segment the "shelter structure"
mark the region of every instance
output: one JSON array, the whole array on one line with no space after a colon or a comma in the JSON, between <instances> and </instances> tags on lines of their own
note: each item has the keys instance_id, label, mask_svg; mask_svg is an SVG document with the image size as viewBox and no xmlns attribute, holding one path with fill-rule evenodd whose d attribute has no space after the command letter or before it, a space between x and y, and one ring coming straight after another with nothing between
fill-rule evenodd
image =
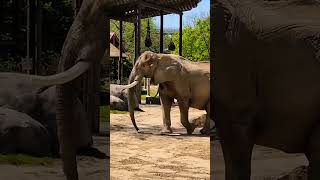
<instances>
[{"instance_id":1,"label":"shelter structure","mask_svg":"<svg viewBox=\"0 0 320 180\"><path fill-rule=\"evenodd\" d=\"M106 33L110 33L110 19L112 19L120 21L119 49L123 49L123 22L129 22L134 24L135 43L134 62L141 55L141 19L160 16L160 53L163 53L163 29L164 15L171 14L175 14L179 15L180 22L179 23L179 32L180 36L179 41L179 55L183 55L182 48L182 26L183 12L188 11L196 7L201 0L114 0L117 7L111 7L107 10L110 18L105 20L107 21ZM93 132L99 132L99 97L97 97L99 94L99 74L100 64L92 67L83 79L83 86L84 102L86 105L89 117L92 123L92 128ZM76 14L81 6L82 0L73 0L73 5L75 13ZM107 51L104 57L110 63L111 54L110 43L108 43ZM119 63L122 64L122 53L119 53ZM140 92L136 93L141 103Z\"/></svg>"},{"instance_id":2,"label":"shelter structure","mask_svg":"<svg viewBox=\"0 0 320 180\"><path fill-rule=\"evenodd\" d=\"M122 83L123 71L123 64L118 62L121 61L125 60L128 56L126 53L126 50L123 46L120 50L119 45L120 44L119 39L115 32L110 32L110 41L109 39L110 45L109 43L110 47L109 50L106 50L106 53L110 52L109 58L110 62L107 61L109 60L105 58L104 57L101 61L102 68L110 68L109 74L105 75L108 76L109 76L111 80L117 80L117 81L119 85L121 81ZM109 63L112 66L110 67L106 64ZM103 69L103 71L107 71L109 70ZM120 57L120 55L121 56L121 60ZM121 55L120 54L121 51Z\"/></svg>"}]
</instances>

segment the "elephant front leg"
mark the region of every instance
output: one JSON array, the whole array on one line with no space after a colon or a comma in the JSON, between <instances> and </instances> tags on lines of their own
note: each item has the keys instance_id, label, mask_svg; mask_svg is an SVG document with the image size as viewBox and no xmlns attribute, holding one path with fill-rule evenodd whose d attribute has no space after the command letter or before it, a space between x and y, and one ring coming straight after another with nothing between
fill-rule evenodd
<instances>
[{"instance_id":1,"label":"elephant front leg","mask_svg":"<svg viewBox=\"0 0 320 180\"><path fill-rule=\"evenodd\" d=\"M308 176L308 180L319 180L320 178L320 146L319 142L320 134L320 123L313 128L313 129L310 136L309 135L306 152L305 154L309 161Z\"/></svg>"},{"instance_id":2,"label":"elephant front leg","mask_svg":"<svg viewBox=\"0 0 320 180\"><path fill-rule=\"evenodd\" d=\"M190 124L189 120L188 119L189 102L189 98L181 98L183 99L178 99L178 103L180 112L180 120L183 126L186 128L187 132L188 135L192 134L195 128L195 125L194 124Z\"/></svg>"},{"instance_id":3,"label":"elephant front leg","mask_svg":"<svg viewBox=\"0 0 320 180\"><path fill-rule=\"evenodd\" d=\"M173 102L173 98L170 97L164 94L160 93L160 99L162 108L163 126L162 130L159 132L162 134L168 134L172 133L171 124L170 114L172 102Z\"/></svg>"},{"instance_id":4,"label":"elephant front leg","mask_svg":"<svg viewBox=\"0 0 320 180\"><path fill-rule=\"evenodd\" d=\"M219 131L220 140L223 152L225 163L225 168L226 180L250 180L251 170L251 157L253 146L253 133L250 121L252 119L246 110L242 109L238 110L232 109L221 104L215 106L214 113L217 128Z\"/></svg>"}]
</instances>

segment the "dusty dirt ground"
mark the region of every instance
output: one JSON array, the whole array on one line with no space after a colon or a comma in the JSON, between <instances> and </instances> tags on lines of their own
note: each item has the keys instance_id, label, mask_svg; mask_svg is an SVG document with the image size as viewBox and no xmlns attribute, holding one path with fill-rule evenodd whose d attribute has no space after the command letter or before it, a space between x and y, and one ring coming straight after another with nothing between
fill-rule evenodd
<instances>
[{"instance_id":1,"label":"dusty dirt ground","mask_svg":"<svg viewBox=\"0 0 320 180\"><path fill-rule=\"evenodd\" d=\"M307 161L303 154L287 154L283 152L274 149L268 148L261 146L255 146L252 157L252 171L251 180L277 180L281 177L287 174L297 167L303 165L307 165ZM221 146L218 140L214 140L216 141L211 141L212 144L211 149L215 152L213 157L212 155L213 167L211 170L215 177L211 180L225 180L224 171L224 164L222 151ZM301 178L295 177L294 179L293 177L289 180L302 180Z\"/></svg>"},{"instance_id":2,"label":"dusty dirt ground","mask_svg":"<svg viewBox=\"0 0 320 180\"><path fill-rule=\"evenodd\" d=\"M24 166L6 165L0 165L0 180L65 180L65 178L62 171L62 167L61 160L55 160L54 164L48 167L42 166L30 166L22 165ZM109 159L98 159L93 157L83 156L78 156L78 164L79 178L82 180L103 180L107 179L109 172L109 167L107 166ZM98 149L107 155L109 155L108 148L109 138L105 136L94 136L94 147Z\"/></svg>"},{"instance_id":3,"label":"dusty dirt ground","mask_svg":"<svg viewBox=\"0 0 320 180\"><path fill-rule=\"evenodd\" d=\"M111 180L153 180L162 179L169 180L173 179L178 180L210 180L210 141L209 137L202 136L199 132L200 128L197 128L192 136L187 136L185 128L180 124L180 114L177 106L173 106L171 113L171 120L174 135L159 135L162 125L162 118L160 106L154 105L142 105L141 108L146 112L135 112L138 127L145 133L138 135L132 124L128 114L111 114L110 119L111 123L110 128L111 148L110 146ZM190 109L189 113L190 119L195 118L205 113L205 111Z\"/></svg>"}]
</instances>

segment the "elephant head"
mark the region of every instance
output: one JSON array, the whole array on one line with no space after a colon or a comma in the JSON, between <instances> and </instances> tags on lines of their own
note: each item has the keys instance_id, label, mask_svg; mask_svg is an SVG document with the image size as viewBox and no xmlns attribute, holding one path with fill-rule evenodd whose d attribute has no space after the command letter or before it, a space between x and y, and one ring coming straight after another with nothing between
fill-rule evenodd
<instances>
[{"instance_id":1,"label":"elephant head","mask_svg":"<svg viewBox=\"0 0 320 180\"><path fill-rule=\"evenodd\" d=\"M173 81L178 78L180 78L182 73L184 72L182 66L181 61L180 63L182 57L176 55L170 54L160 54L154 53L150 51L145 51L147 52L142 53L140 57L137 60L129 77L129 84L124 88L129 88L128 95L128 108L130 113L130 117L135 128L139 133L139 128L137 127L134 115L134 111L136 99L135 92L135 88L141 81L143 77L150 78L154 84L159 84L164 82Z\"/></svg>"}]
</instances>

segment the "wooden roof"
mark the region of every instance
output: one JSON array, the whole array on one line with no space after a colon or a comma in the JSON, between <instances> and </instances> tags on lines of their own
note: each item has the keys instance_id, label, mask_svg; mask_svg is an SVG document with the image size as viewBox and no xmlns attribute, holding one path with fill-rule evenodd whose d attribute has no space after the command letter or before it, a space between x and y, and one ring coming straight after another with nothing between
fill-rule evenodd
<instances>
[{"instance_id":1,"label":"wooden roof","mask_svg":"<svg viewBox=\"0 0 320 180\"><path fill-rule=\"evenodd\" d=\"M120 20L125 21L130 21L130 22L134 21L134 20L137 15L137 9L141 7L141 18L147 18L156 16L160 16L162 11L164 15L173 13L178 14L182 13L182 12L191 10L191 9L196 7L201 0L118 0L115 4L116 7L110 7L108 10L112 19Z\"/></svg>"},{"instance_id":2,"label":"wooden roof","mask_svg":"<svg viewBox=\"0 0 320 180\"><path fill-rule=\"evenodd\" d=\"M110 57L114 58L118 58L120 55L120 50L111 43L110 44ZM122 53L122 57L125 58L128 56L124 53Z\"/></svg>"}]
</instances>

